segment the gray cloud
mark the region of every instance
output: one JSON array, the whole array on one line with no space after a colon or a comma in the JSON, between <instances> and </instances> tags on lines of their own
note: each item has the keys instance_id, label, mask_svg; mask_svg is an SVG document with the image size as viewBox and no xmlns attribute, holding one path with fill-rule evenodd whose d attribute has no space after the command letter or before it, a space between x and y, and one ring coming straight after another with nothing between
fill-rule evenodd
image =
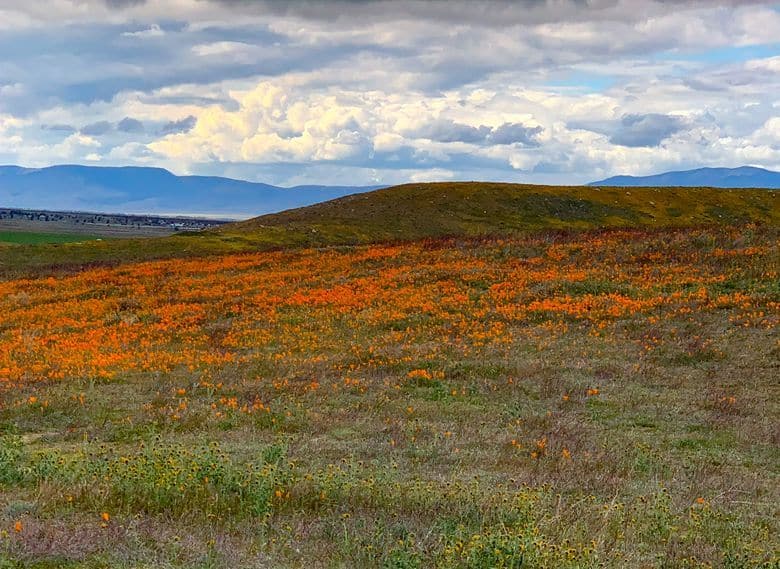
<instances>
[{"instance_id":1,"label":"gray cloud","mask_svg":"<svg viewBox=\"0 0 780 569\"><path fill-rule=\"evenodd\" d=\"M207 3L221 6L230 12L251 15L272 15L299 18L314 21L339 22L361 21L380 22L405 20L410 21L459 22L477 26L506 27L521 24L532 24L562 22L581 22L587 20L622 21L637 21L649 15L667 12L671 9L679 10L723 6L743 6L751 4L771 3L763 0L644 0L640 2L615 0L482 0L475 2L467 0L330 0L326 2L305 0L201 0Z\"/></svg>"},{"instance_id":2,"label":"gray cloud","mask_svg":"<svg viewBox=\"0 0 780 569\"><path fill-rule=\"evenodd\" d=\"M91 136L100 136L105 134L113 130L113 124L107 121L99 121L84 126L80 129L80 133Z\"/></svg>"},{"instance_id":3,"label":"gray cloud","mask_svg":"<svg viewBox=\"0 0 780 569\"><path fill-rule=\"evenodd\" d=\"M145 131L144 125L140 120L134 119L130 117L126 117L118 122L116 126L117 130L121 132L130 133L141 133Z\"/></svg>"},{"instance_id":4,"label":"gray cloud","mask_svg":"<svg viewBox=\"0 0 780 569\"><path fill-rule=\"evenodd\" d=\"M538 147L540 144L536 137L544 130L541 126L531 127L527 127L521 123L505 123L500 126L493 129L487 142L498 145L519 144L529 147Z\"/></svg>"},{"instance_id":5,"label":"gray cloud","mask_svg":"<svg viewBox=\"0 0 780 569\"><path fill-rule=\"evenodd\" d=\"M70 134L76 132L75 127L67 124L45 124L41 126L41 130L56 132L61 132Z\"/></svg>"},{"instance_id":6,"label":"gray cloud","mask_svg":"<svg viewBox=\"0 0 780 569\"><path fill-rule=\"evenodd\" d=\"M106 6L113 9L124 9L129 7L141 5L146 3L146 0L104 0Z\"/></svg>"},{"instance_id":7,"label":"gray cloud","mask_svg":"<svg viewBox=\"0 0 780 569\"><path fill-rule=\"evenodd\" d=\"M454 142L481 143L485 141L491 132L491 128L487 126L482 125L478 127L471 126L445 119L439 119L428 123L421 128L409 133L412 137L423 138L443 142Z\"/></svg>"},{"instance_id":8,"label":"gray cloud","mask_svg":"<svg viewBox=\"0 0 780 569\"><path fill-rule=\"evenodd\" d=\"M481 0L477 2L469 0L190 0L191 5L197 5L206 22L228 22L236 17L257 18L285 17L339 25L361 23L373 24L400 21L417 22L421 21L466 24L476 27L505 28L513 26L563 22L605 21L612 22L633 22L670 12L701 8L738 7L754 4L769 4L768 0ZM127 20L148 23L181 19L188 6L183 2L167 2L140 0L80 0L53 4L52 10L40 10L38 6L45 1L31 3L31 7L8 1L16 11L28 14L33 20L58 22L66 14L78 20L96 22L109 10L114 18L125 16Z\"/></svg>"},{"instance_id":9,"label":"gray cloud","mask_svg":"<svg viewBox=\"0 0 780 569\"><path fill-rule=\"evenodd\" d=\"M629 114L622 117L619 129L610 136L610 143L630 147L652 147L657 146L665 139L675 133L684 129L685 121L677 116L653 113L647 114Z\"/></svg>"},{"instance_id":10,"label":"gray cloud","mask_svg":"<svg viewBox=\"0 0 780 569\"><path fill-rule=\"evenodd\" d=\"M497 127L491 127L484 125L477 126L468 125L445 119L438 119L428 123L416 130L407 132L408 137L428 139L446 143L459 142L478 144L506 145L517 144L528 147L536 147L540 144L536 138L543 130L542 126L527 127L521 123L505 123Z\"/></svg>"},{"instance_id":11,"label":"gray cloud","mask_svg":"<svg viewBox=\"0 0 780 569\"><path fill-rule=\"evenodd\" d=\"M170 134L185 133L190 131L197 124L197 118L191 115L176 121L171 121L162 126L159 132L164 135Z\"/></svg>"}]
</instances>

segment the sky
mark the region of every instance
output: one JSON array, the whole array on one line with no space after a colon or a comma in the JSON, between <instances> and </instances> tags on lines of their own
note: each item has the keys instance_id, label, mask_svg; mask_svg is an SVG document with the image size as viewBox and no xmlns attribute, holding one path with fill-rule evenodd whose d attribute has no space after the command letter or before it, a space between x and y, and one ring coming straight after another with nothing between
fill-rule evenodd
<instances>
[{"instance_id":1,"label":"sky","mask_svg":"<svg viewBox=\"0 0 780 569\"><path fill-rule=\"evenodd\" d=\"M316 0L34 0L0 0L0 163L34 167L61 164L160 166L179 174L219 175L288 186L303 184L366 185L438 180L499 180L534 183L577 184L619 174L641 175L693 167L750 165L780 170L780 3L727 0L527 0L504 1Z\"/></svg>"}]
</instances>

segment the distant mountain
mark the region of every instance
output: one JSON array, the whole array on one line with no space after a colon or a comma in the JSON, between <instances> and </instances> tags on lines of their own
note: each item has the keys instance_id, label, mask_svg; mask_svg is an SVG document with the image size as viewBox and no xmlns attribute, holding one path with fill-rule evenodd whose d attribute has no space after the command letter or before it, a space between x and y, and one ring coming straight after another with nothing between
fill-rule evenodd
<instances>
[{"instance_id":1,"label":"distant mountain","mask_svg":"<svg viewBox=\"0 0 780 569\"><path fill-rule=\"evenodd\" d=\"M177 176L165 169L144 167L100 167L69 165L33 169L16 166L0 166L0 207L9 207L35 209L128 213L185 214L245 218L313 204L352 194L375 189L380 186L361 187L343 186L302 186L287 188L220 177L192 176Z\"/></svg>"},{"instance_id":2,"label":"distant mountain","mask_svg":"<svg viewBox=\"0 0 780 569\"><path fill-rule=\"evenodd\" d=\"M757 188L780 189L780 173L754 167L745 167L735 168L703 168L692 170L668 172L655 175L638 177L632 176L616 176L588 184L590 186L645 186L652 187L663 186L696 187L741 188Z\"/></svg>"}]
</instances>

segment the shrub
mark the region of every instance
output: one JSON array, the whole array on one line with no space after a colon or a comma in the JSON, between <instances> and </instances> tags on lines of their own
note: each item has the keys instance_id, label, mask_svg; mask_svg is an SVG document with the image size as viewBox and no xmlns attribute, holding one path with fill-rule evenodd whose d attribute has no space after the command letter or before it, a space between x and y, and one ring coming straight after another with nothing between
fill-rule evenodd
<instances>
[{"instance_id":1,"label":"shrub","mask_svg":"<svg viewBox=\"0 0 780 569\"><path fill-rule=\"evenodd\" d=\"M23 444L21 438L14 435L0 436L0 485L7 485L16 484L22 481L23 477Z\"/></svg>"},{"instance_id":2,"label":"shrub","mask_svg":"<svg viewBox=\"0 0 780 569\"><path fill-rule=\"evenodd\" d=\"M101 453L89 456L73 465L80 471L78 478L83 484L80 499L94 507L167 514L179 516L196 510L208 516L263 516L270 513L275 500L285 495L285 488L291 481L291 470L283 463L284 451L278 447L269 447L259 460L240 463L224 452L216 442L209 445L191 448L180 445L156 445L144 446L135 453L121 456L111 456Z\"/></svg>"}]
</instances>

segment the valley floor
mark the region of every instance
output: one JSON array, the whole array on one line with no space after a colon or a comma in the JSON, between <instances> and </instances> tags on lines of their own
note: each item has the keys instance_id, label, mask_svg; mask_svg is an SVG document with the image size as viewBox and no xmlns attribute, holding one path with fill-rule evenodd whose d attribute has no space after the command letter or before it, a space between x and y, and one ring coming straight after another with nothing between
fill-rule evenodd
<instances>
[{"instance_id":1,"label":"valley floor","mask_svg":"<svg viewBox=\"0 0 780 569\"><path fill-rule=\"evenodd\" d=\"M732 227L535 233L516 237L426 240L403 244L305 249L135 263L87 269L55 279L44 275L0 281L0 567L776 567L780 560L780 383L780 286L780 233L772 226L746 225Z\"/></svg>"}]
</instances>

